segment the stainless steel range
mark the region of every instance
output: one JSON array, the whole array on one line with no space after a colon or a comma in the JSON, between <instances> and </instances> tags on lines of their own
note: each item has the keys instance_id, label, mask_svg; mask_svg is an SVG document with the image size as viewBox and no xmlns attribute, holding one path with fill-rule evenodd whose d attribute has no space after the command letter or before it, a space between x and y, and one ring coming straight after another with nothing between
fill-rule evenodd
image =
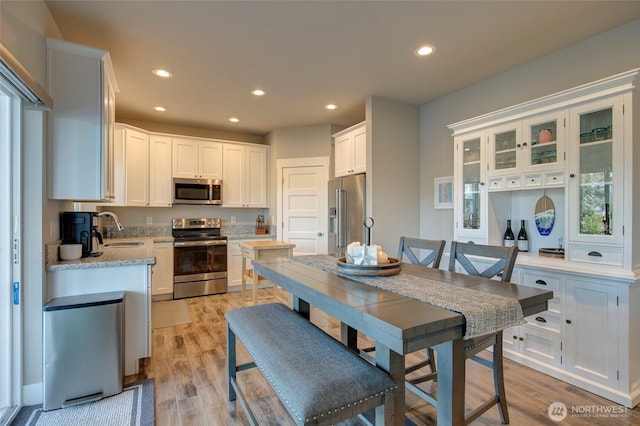
<instances>
[{"instance_id":1,"label":"stainless steel range","mask_svg":"<svg viewBox=\"0 0 640 426\"><path fill-rule=\"evenodd\" d=\"M220 236L221 218L183 218L172 220L172 235L174 239L174 299L222 293L227 292L227 236Z\"/></svg>"}]
</instances>

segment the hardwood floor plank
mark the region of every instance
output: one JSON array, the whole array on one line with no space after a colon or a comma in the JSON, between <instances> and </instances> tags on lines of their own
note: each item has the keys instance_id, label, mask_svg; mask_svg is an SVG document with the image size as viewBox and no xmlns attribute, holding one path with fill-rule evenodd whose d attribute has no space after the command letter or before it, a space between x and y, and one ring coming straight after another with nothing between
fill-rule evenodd
<instances>
[{"instance_id":1,"label":"hardwood floor plank","mask_svg":"<svg viewBox=\"0 0 640 426\"><path fill-rule=\"evenodd\" d=\"M125 378L125 385L148 378L155 379L156 425L184 426L203 425L225 426L246 425L248 421L238 402L227 402L226 363L226 324L224 312L244 305L238 292L186 299L193 323L152 330L152 357L140 361L140 374ZM640 406L617 417L605 417L569 415L560 423L553 422L547 415L548 406L554 402L562 402L568 407L615 407L620 410L619 405L509 360L505 360L505 382L511 425L596 425L627 426L640 424ZM240 372L239 385L245 391L260 425L293 425L294 423L267 382L257 369ZM467 360L466 410L472 408L491 392L493 386L490 371L477 363ZM406 399L406 414L417 425L434 425L436 421L436 409L407 390ZM340 322L313 308L310 320L335 338L340 338ZM473 426L501 424L497 408L493 408L474 421ZM275 302L270 289L259 291L260 303ZM248 362L252 359L240 344L237 352L238 362ZM374 342L364 336L358 336L360 347L371 346ZM420 385L432 393L437 391L437 382ZM412 362L424 358L424 351L408 356ZM354 419L340 425L361 425L360 420Z\"/></svg>"}]
</instances>

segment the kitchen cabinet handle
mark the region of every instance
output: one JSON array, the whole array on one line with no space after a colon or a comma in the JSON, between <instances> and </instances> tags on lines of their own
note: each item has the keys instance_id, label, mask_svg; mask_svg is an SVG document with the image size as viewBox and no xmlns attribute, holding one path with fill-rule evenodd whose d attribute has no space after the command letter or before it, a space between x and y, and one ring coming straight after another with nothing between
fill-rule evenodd
<instances>
[{"instance_id":1,"label":"kitchen cabinet handle","mask_svg":"<svg viewBox=\"0 0 640 426\"><path fill-rule=\"evenodd\" d=\"M572 323L571 320L567 319L566 322L567 324L571 324Z\"/></svg>"},{"instance_id":2,"label":"kitchen cabinet handle","mask_svg":"<svg viewBox=\"0 0 640 426\"><path fill-rule=\"evenodd\" d=\"M598 257L602 257L602 254L600 252L596 251L590 251L588 254L588 256Z\"/></svg>"},{"instance_id":3,"label":"kitchen cabinet handle","mask_svg":"<svg viewBox=\"0 0 640 426\"><path fill-rule=\"evenodd\" d=\"M515 145L518 147L516 148L519 148L523 145L520 144Z\"/></svg>"},{"instance_id":4,"label":"kitchen cabinet handle","mask_svg":"<svg viewBox=\"0 0 640 426\"><path fill-rule=\"evenodd\" d=\"M535 281L536 284L543 285L547 285L547 283L543 280L539 279Z\"/></svg>"},{"instance_id":5,"label":"kitchen cabinet handle","mask_svg":"<svg viewBox=\"0 0 640 426\"><path fill-rule=\"evenodd\" d=\"M524 147L528 146L527 145L527 143L525 142L521 145Z\"/></svg>"},{"instance_id":6,"label":"kitchen cabinet handle","mask_svg":"<svg viewBox=\"0 0 640 426\"><path fill-rule=\"evenodd\" d=\"M574 172L573 174L572 172L569 176L570 178L574 178L575 176Z\"/></svg>"},{"instance_id":7,"label":"kitchen cabinet handle","mask_svg":"<svg viewBox=\"0 0 640 426\"><path fill-rule=\"evenodd\" d=\"M523 337L519 337L519 340L522 341L525 339Z\"/></svg>"},{"instance_id":8,"label":"kitchen cabinet handle","mask_svg":"<svg viewBox=\"0 0 640 426\"><path fill-rule=\"evenodd\" d=\"M513 339L516 340L518 339L518 336L514 335L513 334Z\"/></svg>"},{"instance_id":9,"label":"kitchen cabinet handle","mask_svg":"<svg viewBox=\"0 0 640 426\"><path fill-rule=\"evenodd\" d=\"M483 186L486 184L484 182L480 182L480 185Z\"/></svg>"},{"instance_id":10,"label":"kitchen cabinet handle","mask_svg":"<svg viewBox=\"0 0 640 426\"><path fill-rule=\"evenodd\" d=\"M538 316L534 319L539 322L545 323L547 322L546 319L540 316Z\"/></svg>"}]
</instances>

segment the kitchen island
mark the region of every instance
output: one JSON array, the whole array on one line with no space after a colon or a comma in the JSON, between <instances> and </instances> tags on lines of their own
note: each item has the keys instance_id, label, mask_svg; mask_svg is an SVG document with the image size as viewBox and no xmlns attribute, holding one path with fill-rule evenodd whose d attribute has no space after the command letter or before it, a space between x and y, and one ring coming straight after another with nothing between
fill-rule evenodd
<instances>
[{"instance_id":1,"label":"kitchen island","mask_svg":"<svg viewBox=\"0 0 640 426\"><path fill-rule=\"evenodd\" d=\"M151 268L155 263L153 252L153 242L158 238L137 238L131 239L105 240L101 256L68 261L59 261L57 255L57 243L46 246L47 260L46 268L47 277L46 301L59 297L80 295L116 291L125 291L124 376L138 373L138 359L151 356ZM142 242L138 245L130 244L117 244L124 242Z\"/></svg>"}]
</instances>

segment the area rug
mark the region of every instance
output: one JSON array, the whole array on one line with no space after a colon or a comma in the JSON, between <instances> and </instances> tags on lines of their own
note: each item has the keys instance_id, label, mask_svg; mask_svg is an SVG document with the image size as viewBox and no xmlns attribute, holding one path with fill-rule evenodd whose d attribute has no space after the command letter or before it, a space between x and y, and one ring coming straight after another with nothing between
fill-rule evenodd
<instances>
[{"instance_id":1,"label":"area rug","mask_svg":"<svg viewBox=\"0 0 640 426\"><path fill-rule=\"evenodd\" d=\"M11 425L22 426L58 426L85 425L142 426L154 426L155 417L154 379L147 379L126 387L122 393L97 401L78 405L66 408L42 412L42 404L22 408Z\"/></svg>"},{"instance_id":2,"label":"area rug","mask_svg":"<svg viewBox=\"0 0 640 426\"><path fill-rule=\"evenodd\" d=\"M187 305L185 300L179 299L180 300L158 301L152 303L152 328L155 329L191 323L192 319Z\"/></svg>"}]
</instances>

